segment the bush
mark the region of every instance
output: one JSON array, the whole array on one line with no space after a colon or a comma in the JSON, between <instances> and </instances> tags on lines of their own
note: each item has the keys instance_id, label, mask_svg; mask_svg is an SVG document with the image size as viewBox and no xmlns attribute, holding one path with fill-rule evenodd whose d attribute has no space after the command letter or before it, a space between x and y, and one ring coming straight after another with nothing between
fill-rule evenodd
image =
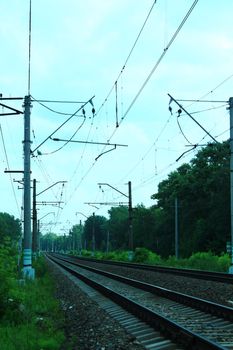
<instances>
[{"instance_id":1,"label":"bush","mask_svg":"<svg viewBox=\"0 0 233 350\"><path fill-rule=\"evenodd\" d=\"M139 263L145 263L156 264L160 264L161 262L161 257L151 251L145 248L136 248L135 251L133 261Z\"/></svg>"},{"instance_id":2,"label":"bush","mask_svg":"<svg viewBox=\"0 0 233 350\"><path fill-rule=\"evenodd\" d=\"M194 253L191 257L183 259L178 259L174 256L169 256L169 258L165 260L161 259L161 257L155 253L143 247L139 247L135 249L133 257L133 262L138 263L142 263L160 265L171 267L182 268L187 268L203 270L207 270L221 272L228 272L231 262L229 254L223 254L219 257L215 255L210 252L200 252ZM129 262L129 251L115 251L107 253L97 252L95 253L95 258L102 260L124 261ZM84 250L82 253L83 256L91 257L92 252Z\"/></svg>"},{"instance_id":3,"label":"bush","mask_svg":"<svg viewBox=\"0 0 233 350\"><path fill-rule=\"evenodd\" d=\"M226 254L223 254L219 257L218 258L219 271L222 272L228 272L229 270L229 268L231 264L231 259L229 255L229 254L224 253Z\"/></svg>"},{"instance_id":4,"label":"bush","mask_svg":"<svg viewBox=\"0 0 233 350\"><path fill-rule=\"evenodd\" d=\"M12 248L10 238L6 237L5 236L4 243L0 245L0 319L4 316L8 306L8 302L11 297L10 295L10 291L17 271L16 264L16 252L14 248Z\"/></svg>"},{"instance_id":5,"label":"bush","mask_svg":"<svg viewBox=\"0 0 233 350\"><path fill-rule=\"evenodd\" d=\"M117 260L117 254L114 252L108 252L110 253L105 253L102 258L104 260Z\"/></svg>"},{"instance_id":6,"label":"bush","mask_svg":"<svg viewBox=\"0 0 233 350\"><path fill-rule=\"evenodd\" d=\"M92 256L92 252L87 250L82 250L81 253L81 255L85 257L86 256L87 257L91 257Z\"/></svg>"},{"instance_id":7,"label":"bush","mask_svg":"<svg viewBox=\"0 0 233 350\"><path fill-rule=\"evenodd\" d=\"M121 261L129 261L129 256L128 251L118 251L120 252L116 252L116 260Z\"/></svg>"},{"instance_id":8,"label":"bush","mask_svg":"<svg viewBox=\"0 0 233 350\"><path fill-rule=\"evenodd\" d=\"M16 327L9 326L5 327L0 327L1 350L40 350L44 349L49 350L59 350L64 339L64 336L61 331L57 331L55 334L52 330L44 332L35 322L22 324Z\"/></svg>"},{"instance_id":9,"label":"bush","mask_svg":"<svg viewBox=\"0 0 233 350\"><path fill-rule=\"evenodd\" d=\"M99 251L96 251L94 255L94 258L97 259L102 260L104 255L105 254Z\"/></svg>"},{"instance_id":10,"label":"bush","mask_svg":"<svg viewBox=\"0 0 233 350\"><path fill-rule=\"evenodd\" d=\"M6 255L7 247L0 247L0 309L2 312L0 315L0 336L1 350L37 350L44 349L59 350L64 340L64 334L62 330L64 322L62 313L60 309L58 301L53 296L53 288L54 284L48 273L47 267L43 257L37 259L34 265L36 269L36 280L25 280L25 284L19 284L17 280L17 275L15 271L16 261L13 265L14 258Z\"/></svg>"},{"instance_id":11,"label":"bush","mask_svg":"<svg viewBox=\"0 0 233 350\"><path fill-rule=\"evenodd\" d=\"M196 269L204 270L217 271L218 271L218 257L214 255L210 252L199 252L192 254L192 255L188 260L189 267Z\"/></svg>"}]
</instances>

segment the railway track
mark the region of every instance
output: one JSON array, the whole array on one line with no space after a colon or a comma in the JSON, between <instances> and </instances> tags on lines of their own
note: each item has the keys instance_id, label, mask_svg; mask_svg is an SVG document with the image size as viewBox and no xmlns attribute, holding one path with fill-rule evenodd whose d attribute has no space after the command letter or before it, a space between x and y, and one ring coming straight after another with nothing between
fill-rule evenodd
<instances>
[{"instance_id":1,"label":"railway track","mask_svg":"<svg viewBox=\"0 0 233 350\"><path fill-rule=\"evenodd\" d=\"M106 296L119 304L134 316L128 314L124 314L125 310L117 311L111 306L114 315L118 315L120 321L125 322L124 326L128 326L128 329L137 333L133 333L145 347L149 349L178 349L182 348L193 349L233 349L233 309L175 292L113 274L109 273L85 266L70 259L54 254L51 258L71 273L76 275L86 283L97 289ZM141 319L144 323L140 325L140 321L137 318ZM149 329L145 328L147 323Z\"/></svg>"},{"instance_id":2,"label":"railway track","mask_svg":"<svg viewBox=\"0 0 233 350\"><path fill-rule=\"evenodd\" d=\"M120 266L132 268L142 270L159 272L188 277L201 279L219 282L233 284L233 274L224 273L208 271L199 270L193 269L189 269L169 267L154 265L143 264L126 262L114 261L104 260L100 260L92 258L80 257L79 255L78 259L81 260L95 262L110 265Z\"/></svg>"}]
</instances>

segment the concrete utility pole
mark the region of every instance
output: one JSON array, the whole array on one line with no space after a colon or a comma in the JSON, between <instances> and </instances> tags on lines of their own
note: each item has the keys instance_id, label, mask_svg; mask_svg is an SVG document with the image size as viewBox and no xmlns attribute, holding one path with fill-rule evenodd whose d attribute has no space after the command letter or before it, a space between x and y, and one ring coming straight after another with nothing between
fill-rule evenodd
<instances>
[{"instance_id":1,"label":"concrete utility pole","mask_svg":"<svg viewBox=\"0 0 233 350\"><path fill-rule=\"evenodd\" d=\"M133 217L132 200L132 194L131 185L131 181L129 181L128 184L128 195L129 203L128 207L129 219L129 250L132 251L133 251L133 230L132 223Z\"/></svg>"},{"instance_id":2,"label":"concrete utility pole","mask_svg":"<svg viewBox=\"0 0 233 350\"><path fill-rule=\"evenodd\" d=\"M92 256L94 256L95 252L95 214L93 211L93 215L92 230Z\"/></svg>"},{"instance_id":3,"label":"concrete utility pole","mask_svg":"<svg viewBox=\"0 0 233 350\"><path fill-rule=\"evenodd\" d=\"M229 273L233 274L233 98L232 96L229 100L230 121L230 186L231 210L230 208L231 212L231 265L229 269Z\"/></svg>"},{"instance_id":4,"label":"concrete utility pole","mask_svg":"<svg viewBox=\"0 0 233 350\"><path fill-rule=\"evenodd\" d=\"M32 267L32 245L31 222L31 200L30 167L30 147L31 143L30 138L30 118L31 100L30 95L24 97L24 142L23 140L24 148L24 178L24 229L23 252L23 271L24 277L34 279L35 275L35 271Z\"/></svg>"},{"instance_id":5,"label":"concrete utility pole","mask_svg":"<svg viewBox=\"0 0 233 350\"><path fill-rule=\"evenodd\" d=\"M37 227L37 218L36 201L36 179L33 179L33 200L32 217L33 223L32 240L32 248L33 256L36 257L38 250L38 240L37 236L38 232Z\"/></svg>"},{"instance_id":6,"label":"concrete utility pole","mask_svg":"<svg viewBox=\"0 0 233 350\"><path fill-rule=\"evenodd\" d=\"M179 257L179 238L178 221L178 200L176 196L175 201L175 256L177 260Z\"/></svg>"},{"instance_id":7,"label":"concrete utility pole","mask_svg":"<svg viewBox=\"0 0 233 350\"><path fill-rule=\"evenodd\" d=\"M109 251L109 247L110 239L109 241L110 236L109 229L107 232L107 237L106 248L106 252L108 255Z\"/></svg>"},{"instance_id":8,"label":"concrete utility pole","mask_svg":"<svg viewBox=\"0 0 233 350\"><path fill-rule=\"evenodd\" d=\"M83 248L82 245L82 239L83 231L82 233L83 229L82 226L82 222L80 219L79 228L80 228L79 235L79 241L78 246L79 244L79 248L78 251L79 249L79 254L81 254Z\"/></svg>"}]
</instances>

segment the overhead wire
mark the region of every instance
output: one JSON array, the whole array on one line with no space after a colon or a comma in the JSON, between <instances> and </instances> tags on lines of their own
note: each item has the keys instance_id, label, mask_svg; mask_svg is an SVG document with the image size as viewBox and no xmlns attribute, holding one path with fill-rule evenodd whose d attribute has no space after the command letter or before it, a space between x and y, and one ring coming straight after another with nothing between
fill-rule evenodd
<instances>
[{"instance_id":1,"label":"overhead wire","mask_svg":"<svg viewBox=\"0 0 233 350\"><path fill-rule=\"evenodd\" d=\"M57 149L53 151L45 153L41 153L41 155L50 155L55 153L59 151L65 147L66 145L72 141L74 137L80 129L81 129L85 122L86 121L86 117L84 116L83 122L81 124L72 135L66 142L65 140L65 143Z\"/></svg>"},{"instance_id":2,"label":"overhead wire","mask_svg":"<svg viewBox=\"0 0 233 350\"><path fill-rule=\"evenodd\" d=\"M95 96L94 96L87 101L80 107L68 118L60 125L45 139L33 150L31 152L32 154L38 149L49 139L69 121L81 110L83 110L85 106L89 103L93 106L93 102L92 101Z\"/></svg>"},{"instance_id":3,"label":"overhead wire","mask_svg":"<svg viewBox=\"0 0 233 350\"><path fill-rule=\"evenodd\" d=\"M150 73L147 77L143 84L134 98L130 104L128 108L124 114L121 118L119 122L119 126L120 126L137 100L140 95L148 82L157 68L164 57L168 51L170 47L176 38L180 31L198 2L200 0L195 0L190 8L182 20L180 24L171 38L168 44L164 49L162 54L160 56ZM90 172L94 166L96 162L93 162L76 187L74 191L75 193L83 181ZM115 128L113 132L109 138L108 138L107 142L110 142L115 133L119 128ZM106 101L115 86L115 82L107 97L105 100ZM104 103L103 103L97 113L98 114ZM105 150L106 146L102 148L102 152Z\"/></svg>"},{"instance_id":4,"label":"overhead wire","mask_svg":"<svg viewBox=\"0 0 233 350\"><path fill-rule=\"evenodd\" d=\"M135 41L124 63L114 83L106 97L100 107L96 114L98 114L108 99L115 87L116 82L118 81L122 74L134 50L141 35L150 16L155 5L157 1L158 0L154 0L150 9L137 36Z\"/></svg>"},{"instance_id":5,"label":"overhead wire","mask_svg":"<svg viewBox=\"0 0 233 350\"><path fill-rule=\"evenodd\" d=\"M55 110L47 106L43 103L38 100L36 100L36 99L32 97L33 99L33 101L37 102L39 104L43 107L52 112L60 115L70 116L74 113L67 113ZM83 117L83 115L77 115L77 117Z\"/></svg>"},{"instance_id":6,"label":"overhead wire","mask_svg":"<svg viewBox=\"0 0 233 350\"><path fill-rule=\"evenodd\" d=\"M157 142L165 130L169 123L171 119L171 115L169 115L169 116L161 130L155 140L152 144L143 155L140 159L123 178L121 178L119 182L121 182L125 180L131 173L135 171L135 170L140 164L147 156L155 146Z\"/></svg>"},{"instance_id":7,"label":"overhead wire","mask_svg":"<svg viewBox=\"0 0 233 350\"><path fill-rule=\"evenodd\" d=\"M168 119L157 138L156 139L143 156L136 164L120 181L121 183L129 175L139 166L142 161L144 161L147 156L156 144L164 131L167 125L170 121L172 114L171 114ZM227 106L227 104L223 104L223 105L206 109L205 109L198 111L192 112L189 114L202 113L208 111L222 108L226 106ZM184 133L181 127L178 119L181 114L177 117L177 121L180 131L186 140L191 146L192 144L187 138L184 134ZM149 179L142 182L141 181L142 185L144 185L159 175L162 172L157 172L159 173L155 176L155 174L149 177ZM188 151L190 153L191 151L195 151L195 149L200 143L207 135L207 134L203 136L203 137L195 146L193 149ZM225 133L229 131L229 128L224 131L215 137L217 138L221 136ZM173 165L177 164L177 160L176 160L168 166L169 169ZM139 185L134 187L133 189L136 189L141 187L140 183ZM222 82L221 84L218 84L218 86L222 86ZM225 82L228 80L226 79L223 81ZM182 158L186 156L184 155L183 154ZM188 155L189 154L185 155L188 156ZM160 149L162 148L157 148ZM162 171L163 174L163 169Z\"/></svg>"},{"instance_id":8,"label":"overhead wire","mask_svg":"<svg viewBox=\"0 0 233 350\"><path fill-rule=\"evenodd\" d=\"M226 82L231 78L232 78L233 74L232 75L225 79L224 80L224 81L219 84L213 89L208 93L203 96L203 97L207 96L218 88L223 84ZM190 113L190 114L201 113L214 109L216 109L224 107L226 105L221 105L223 106L214 107L203 110ZM123 119L124 119L127 114L129 110L129 107L128 109L124 115L124 116L121 121L121 123ZM91 169L94 165L94 162L91 167L87 172L86 174L88 174ZM175 164L176 164L176 160L175 162L169 165L168 167L170 167ZM193 154L195 151L195 149L191 150ZM112 137L113 135L107 140L109 141ZM185 157L189 156L187 155L183 156ZM154 175L151 177L154 178ZM226 129L225 133L227 131ZM131 109L131 104L130 107ZM222 134L218 135L219 136ZM134 100L133 101L134 103ZM141 163L141 160L140 161ZM84 176L85 178L85 175ZM82 179L83 181L83 178Z\"/></svg>"},{"instance_id":9,"label":"overhead wire","mask_svg":"<svg viewBox=\"0 0 233 350\"><path fill-rule=\"evenodd\" d=\"M128 107L126 111L122 117L119 122L119 127L125 119L135 103L142 92L149 81L153 74L156 70L166 54L179 33L190 15L193 10L197 4L199 0L195 0L190 8L182 20L180 24L173 35L172 36L166 47L164 48L162 53L157 61L151 71L135 96ZM115 128L113 132L109 138L108 137L108 142L110 142L110 141L115 134L116 132L119 128ZM106 148L104 146L103 150Z\"/></svg>"},{"instance_id":10,"label":"overhead wire","mask_svg":"<svg viewBox=\"0 0 233 350\"><path fill-rule=\"evenodd\" d=\"M202 99L211 94L220 87L233 77L233 74L232 74L226 78L222 81L214 88L212 89L207 93L200 98L201 99Z\"/></svg>"},{"instance_id":11,"label":"overhead wire","mask_svg":"<svg viewBox=\"0 0 233 350\"><path fill-rule=\"evenodd\" d=\"M89 171L91 170L95 163L93 163L82 179L82 181L87 174L88 176ZM122 121L125 117L126 115L126 113L122 119ZM195 113L199 113L197 112L192 112ZM213 92L213 91L214 90L210 91ZM216 86L216 88L217 88L217 87ZM78 184L78 186L79 186L79 185Z\"/></svg>"},{"instance_id":12,"label":"overhead wire","mask_svg":"<svg viewBox=\"0 0 233 350\"><path fill-rule=\"evenodd\" d=\"M0 130L1 136L3 147L5 157L8 169L10 169L9 161L6 148L5 142L4 138L1 123L0 125ZM11 186L13 193L17 208L19 216L20 217L21 217L21 213L18 202L16 195L15 188L14 190L13 182L12 178L11 173L9 173Z\"/></svg>"},{"instance_id":13,"label":"overhead wire","mask_svg":"<svg viewBox=\"0 0 233 350\"><path fill-rule=\"evenodd\" d=\"M214 92L217 89L225 83L230 79L233 77L233 74L230 75L230 76L225 79L220 83L213 89L209 90L211 91L207 93L200 98L203 98ZM192 114L201 113L211 110L221 108L227 105L226 104L216 107L214 107L206 109L200 111L192 112ZM226 130L217 136L215 137L218 137L225 133L226 132L230 130L228 129ZM193 148L192 153L196 151ZM141 160L137 163L137 164L141 162ZM175 164L176 164L176 162L172 163ZM151 177L154 178L154 175ZM168 166L170 167L172 164ZM132 171L136 168L134 166L134 169ZM205 134L204 139L206 136ZM144 158L145 157L141 158L144 159ZM124 177L125 178L127 175ZM187 154L186 156L188 156Z\"/></svg>"},{"instance_id":14,"label":"overhead wire","mask_svg":"<svg viewBox=\"0 0 233 350\"><path fill-rule=\"evenodd\" d=\"M99 109L96 113L96 116L100 111L108 99L112 92L115 87L116 90L116 86L117 82L122 75L123 72L134 50L141 35L148 20L155 5L157 1L158 0L154 0L150 9L146 17L133 45L121 69L118 75L118 76L104 101L101 105ZM86 177L90 172L94 166L97 160L95 160L88 169L84 175L76 186L69 199L66 204L70 201L74 194L77 190ZM82 155L79 162L78 167L80 165L83 155ZM84 149L83 154L84 154L86 147L84 147ZM116 126L118 125L118 121L117 119ZM90 130L88 136L88 138L90 134Z\"/></svg>"}]
</instances>

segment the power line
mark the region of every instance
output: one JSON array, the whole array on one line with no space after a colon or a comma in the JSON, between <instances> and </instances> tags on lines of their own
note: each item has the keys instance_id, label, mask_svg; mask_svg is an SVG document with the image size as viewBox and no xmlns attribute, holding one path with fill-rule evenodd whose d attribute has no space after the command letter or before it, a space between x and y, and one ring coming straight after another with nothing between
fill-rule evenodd
<instances>
[{"instance_id":1,"label":"power line","mask_svg":"<svg viewBox=\"0 0 233 350\"><path fill-rule=\"evenodd\" d=\"M139 96L149 80L165 55L171 45L187 20L189 16L199 0L195 0L179 26L173 35L168 44L164 49L163 52L154 66L152 70L141 87L138 92L129 106L127 110L121 119L120 123L118 124L120 125L127 115ZM114 135L117 129L115 129L112 134L108 140L108 143ZM140 164L141 160L136 164L136 166L130 172L130 173ZM154 146L155 142L154 142L152 146L150 148L148 152L148 154L153 146ZM166 121L165 128L167 124L167 122Z\"/></svg>"},{"instance_id":2,"label":"power line","mask_svg":"<svg viewBox=\"0 0 233 350\"><path fill-rule=\"evenodd\" d=\"M54 113L61 115L71 116L73 114L71 113L66 113L55 110L47 106L40 101L35 99L35 98L32 97L34 102L36 102L42 106L43 107ZM79 117L83 117L83 115L76 115Z\"/></svg>"},{"instance_id":3,"label":"power line","mask_svg":"<svg viewBox=\"0 0 233 350\"><path fill-rule=\"evenodd\" d=\"M9 162L6 149L3 133L2 128L0 123L0 130L2 141L4 152L8 169L10 169ZM11 173L10 175L10 180L13 193L15 200L19 215L19 217L21 216L21 212L20 211L19 206L16 195L15 190L14 188Z\"/></svg>"},{"instance_id":4,"label":"power line","mask_svg":"<svg viewBox=\"0 0 233 350\"><path fill-rule=\"evenodd\" d=\"M195 0L191 7L185 16L177 29L170 40L168 44L164 49L163 52L159 58L148 76L141 87L129 106L124 115L121 119L120 124L124 120L131 109L142 92L148 82L155 71L166 54L168 50L174 41L185 23L196 5L199 0Z\"/></svg>"},{"instance_id":5,"label":"power line","mask_svg":"<svg viewBox=\"0 0 233 350\"><path fill-rule=\"evenodd\" d=\"M214 88L200 98L201 99L205 98L207 96L212 93L217 89L224 84L233 77L233 74L232 74L226 78L221 82Z\"/></svg>"},{"instance_id":6,"label":"power line","mask_svg":"<svg viewBox=\"0 0 233 350\"><path fill-rule=\"evenodd\" d=\"M203 95L198 99L194 100L190 100L190 102L194 102L192 104L188 105L189 108L194 103L199 102L207 102L214 103L212 102L221 103L228 103L228 101L204 101L204 97L205 98L209 95L211 94L220 87L233 77L233 74L230 75L222 81L215 87L208 92ZM180 99L179 101L181 101Z\"/></svg>"},{"instance_id":7,"label":"power line","mask_svg":"<svg viewBox=\"0 0 233 350\"><path fill-rule=\"evenodd\" d=\"M60 129L70 120L82 109L84 108L86 104L90 103L93 104L92 101L92 99L96 96L94 96L86 102L79 108L67 119L54 131L43 141L32 151L32 154L40 147L49 139Z\"/></svg>"},{"instance_id":8,"label":"power line","mask_svg":"<svg viewBox=\"0 0 233 350\"><path fill-rule=\"evenodd\" d=\"M120 72L117 77L107 96L97 112L97 114L99 113L103 106L105 104L109 97L115 87L115 85L119 79L125 69L126 66L132 54L141 35L148 20L155 5L157 1L158 0L154 0L152 5L140 30L132 47L122 67Z\"/></svg>"},{"instance_id":9,"label":"power line","mask_svg":"<svg viewBox=\"0 0 233 350\"><path fill-rule=\"evenodd\" d=\"M177 123L181 133L187 142L191 145L192 144L188 139L184 133L181 127L179 120L180 114L178 114L177 117Z\"/></svg>"},{"instance_id":10,"label":"power line","mask_svg":"<svg viewBox=\"0 0 233 350\"><path fill-rule=\"evenodd\" d=\"M41 155L50 155L55 153L59 151L65 147L68 143L72 142L72 140L74 137L84 124L86 120L86 117L84 117L83 122L81 124L72 135L68 140L65 140L65 142L62 146L55 150L47 153L41 153ZM55 140L54 139L50 137L51 140Z\"/></svg>"},{"instance_id":11,"label":"power line","mask_svg":"<svg viewBox=\"0 0 233 350\"><path fill-rule=\"evenodd\" d=\"M43 107L47 109L51 112L62 115L72 115L72 113L66 113L58 111L52 108L47 106L43 103L41 102L44 100L37 100L33 97L31 96L33 100L32 102L36 102L42 106ZM74 103L72 104L79 103L83 103L85 102L65 101L58 101L56 102L63 103ZM45 102L55 102L53 101L45 100ZM77 117L83 117L83 115L77 115Z\"/></svg>"},{"instance_id":12,"label":"power line","mask_svg":"<svg viewBox=\"0 0 233 350\"><path fill-rule=\"evenodd\" d=\"M209 135L209 137L213 139L215 142L219 142L202 126L197 120L195 120L192 116L182 105L177 102L177 100L173 98L170 94L167 95L170 97L171 101L173 101L179 106L180 110L179 109L178 113L181 114L182 110L199 126L205 133Z\"/></svg>"},{"instance_id":13,"label":"power line","mask_svg":"<svg viewBox=\"0 0 233 350\"><path fill-rule=\"evenodd\" d=\"M83 104L87 101L76 101L72 100L74 101L68 100L56 100L40 99L34 99L35 102L44 103L42 102L47 103L55 103L70 104Z\"/></svg>"},{"instance_id":14,"label":"power line","mask_svg":"<svg viewBox=\"0 0 233 350\"><path fill-rule=\"evenodd\" d=\"M228 101L218 100L211 100L195 99L177 99L178 102L188 102L203 103L228 103Z\"/></svg>"},{"instance_id":15,"label":"power line","mask_svg":"<svg viewBox=\"0 0 233 350\"><path fill-rule=\"evenodd\" d=\"M197 4L199 0L195 0L178 27L175 32L172 36L167 46L164 48L162 53L151 71L144 82L136 95L133 99L128 108L122 117L119 123L119 127L123 121L126 117L135 103L147 84L150 79L157 68L168 51L170 47L174 41L184 25L191 13ZM109 141L111 140L115 133L117 129L116 127L108 140Z\"/></svg>"},{"instance_id":16,"label":"power line","mask_svg":"<svg viewBox=\"0 0 233 350\"><path fill-rule=\"evenodd\" d=\"M181 23L173 35L167 46L164 50L158 61L156 63L154 67L139 91L135 97L125 113L121 119L120 123L119 124L123 123L122 122L126 117L132 107L141 93L144 88L156 69L175 39L181 29L185 23L198 1L199 0L195 0L186 15L183 19ZM73 193L76 192L77 188L78 188L94 166L96 162L96 160L89 168L80 181L76 187ZM115 82L114 84L103 104L101 106L97 113L98 115L98 113L108 98L115 86ZM115 129L113 133L107 141L109 143L111 139L115 133L116 129ZM105 150L106 146L105 146L102 151L102 152ZM117 79L119 79L120 73ZM69 200L71 199L72 195L71 196ZM154 2L153 7L155 3L156 2ZM129 56L127 59L128 60Z\"/></svg>"}]
</instances>

